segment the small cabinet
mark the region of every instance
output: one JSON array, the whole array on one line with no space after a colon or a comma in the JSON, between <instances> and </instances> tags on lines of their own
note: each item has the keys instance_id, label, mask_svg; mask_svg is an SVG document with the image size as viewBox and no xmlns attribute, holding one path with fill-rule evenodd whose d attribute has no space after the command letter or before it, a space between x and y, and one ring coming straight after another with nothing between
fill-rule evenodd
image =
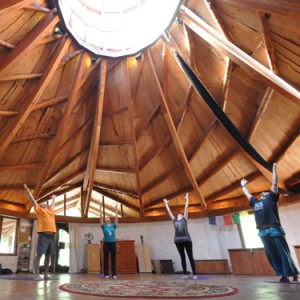
<instances>
[{"instance_id":1,"label":"small cabinet","mask_svg":"<svg viewBox=\"0 0 300 300\"><path fill-rule=\"evenodd\" d=\"M99 273L101 272L100 263L100 249L99 244L87 244L86 246L86 250L87 268L87 272L90 273Z\"/></svg>"},{"instance_id":2,"label":"small cabinet","mask_svg":"<svg viewBox=\"0 0 300 300\"><path fill-rule=\"evenodd\" d=\"M255 248L253 249L228 249L232 267L232 273L236 275L276 275L268 260L266 256L263 248Z\"/></svg>"},{"instance_id":3,"label":"small cabinet","mask_svg":"<svg viewBox=\"0 0 300 300\"><path fill-rule=\"evenodd\" d=\"M117 273L137 273L137 266L135 248L135 241L133 240L120 240L116 242L117 253L116 258L117 269ZM103 252L105 251L101 251L102 261L102 267L103 265ZM103 241L101 241L101 249L103 249ZM110 265L110 257L109 259L109 267Z\"/></svg>"},{"instance_id":4,"label":"small cabinet","mask_svg":"<svg viewBox=\"0 0 300 300\"><path fill-rule=\"evenodd\" d=\"M22 243L18 245L18 257L17 272L28 272L29 270L30 257L30 253L31 249L30 244L24 243Z\"/></svg>"}]
</instances>

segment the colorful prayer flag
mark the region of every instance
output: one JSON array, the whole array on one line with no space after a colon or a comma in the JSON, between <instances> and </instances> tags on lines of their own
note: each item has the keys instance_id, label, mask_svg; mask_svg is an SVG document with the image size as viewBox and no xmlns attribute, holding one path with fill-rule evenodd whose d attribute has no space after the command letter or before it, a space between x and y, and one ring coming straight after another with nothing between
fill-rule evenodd
<instances>
[{"instance_id":1,"label":"colorful prayer flag","mask_svg":"<svg viewBox=\"0 0 300 300\"><path fill-rule=\"evenodd\" d=\"M232 216L233 223L236 224L240 224L241 222L240 218L240 214L238 213L234 213Z\"/></svg>"},{"instance_id":2,"label":"colorful prayer flag","mask_svg":"<svg viewBox=\"0 0 300 300\"><path fill-rule=\"evenodd\" d=\"M233 225L233 221L231 215L227 215L225 216L224 217L224 224L227 225Z\"/></svg>"},{"instance_id":3,"label":"colorful prayer flag","mask_svg":"<svg viewBox=\"0 0 300 300\"><path fill-rule=\"evenodd\" d=\"M214 216L210 216L209 219L209 224L212 225L216 225L216 217Z\"/></svg>"},{"instance_id":4,"label":"colorful prayer flag","mask_svg":"<svg viewBox=\"0 0 300 300\"><path fill-rule=\"evenodd\" d=\"M222 216L217 216L216 219L217 223L216 221L217 225L224 226L224 217Z\"/></svg>"}]
</instances>

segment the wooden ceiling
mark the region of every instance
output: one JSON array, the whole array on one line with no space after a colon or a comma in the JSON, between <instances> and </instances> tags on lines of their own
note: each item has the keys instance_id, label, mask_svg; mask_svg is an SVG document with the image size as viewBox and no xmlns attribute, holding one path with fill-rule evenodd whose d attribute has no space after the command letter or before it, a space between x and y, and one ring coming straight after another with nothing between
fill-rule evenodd
<instances>
[{"instance_id":1,"label":"wooden ceiling","mask_svg":"<svg viewBox=\"0 0 300 300\"><path fill-rule=\"evenodd\" d=\"M179 54L205 87L242 136L268 164L277 163L280 187L297 193L282 196L282 203L293 203L299 201L300 171L300 4L298 0L214 0L184 1L178 16L164 36L143 52L139 58L112 59L96 57L80 48L64 30L53 1L5 0L0 5L0 215L30 217L30 204L23 187L24 182L42 202L54 193L60 196L56 209L60 220L71 220L68 210L75 207L81 216L72 219L88 222L98 215L100 202L105 205L107 214L112 214L115 200L121 205L121 222L135 222L167 218L162 199L168 198L174 214L183 210L185 192L190 194L190 217L228 214L249 209L248 202L240 187L240 179L249 179L249 191L255 195L271 187L271 173L252 158L205 103L181 67L175 54Z\"/></svg>"}]
</instances>

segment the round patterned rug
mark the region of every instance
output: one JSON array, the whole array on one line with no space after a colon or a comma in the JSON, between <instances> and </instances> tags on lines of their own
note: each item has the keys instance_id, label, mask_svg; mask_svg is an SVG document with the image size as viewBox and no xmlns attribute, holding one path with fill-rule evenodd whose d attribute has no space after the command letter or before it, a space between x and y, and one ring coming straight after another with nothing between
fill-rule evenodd
<instances>
[{"instance_id":1,"label":"round patterned rug","mask_svg":"<svg viewBox=\"0 0 300 300\"><path fill-rule=\"evenodd\" d=\"M77 283L69 283L61 285L59 288L64 291L79 294L97 296L101 297L132 298L138 297L139 298L148 298L165 299L176 298L185 299L192 298L196 299L199 298L222 297L232 295L238 293L238 289L227 286L205 285L201 284L196 281L147 281L139 280L141 281L127 280L106 280L102 281Z\"/></svg>"}]
</instances>

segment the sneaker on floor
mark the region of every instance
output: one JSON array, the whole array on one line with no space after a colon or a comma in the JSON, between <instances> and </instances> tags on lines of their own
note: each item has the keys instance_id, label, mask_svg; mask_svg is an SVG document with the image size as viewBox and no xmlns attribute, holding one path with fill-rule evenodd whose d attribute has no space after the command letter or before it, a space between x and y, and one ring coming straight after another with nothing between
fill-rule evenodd
<instances>
[{"instance_id":1,"label":"sneaker on floor","mask_svg":"<svg viewBox=\"0 0 300 300\"><path fill-rule=\"evenodd\" d=\"M44 279L47 280L51 280L51 276L49 275L44 275Z\"/></svg>"},{"instance_id":2,"label":"sneaker on floor","mask_svg":"<svg viewBox=\"0 0 300 300\"><path fill-rule=\"evenodd\" d=\"M193 278L193 280L197 280L198 279L197 275L194 275Z\"/></svg>"},{"instance_id":3,"label":"sneaker on floor","mask_svg":"<svg viewBox=\"0 0 300 300\"><path fill-rule=\"evenodd\" d=\"M293 276L293 280L291 281L296 282L300 282L299 276L297 275L295 276Z\"/></svg>"},{"instance_id":4,"label":"sneaker on floor","mask_svg":"<svg viewBox=\"0 0 300 300\"><path fill-rule=\"evenodd\" d=\"M181 277L181 279L186 280L189 278L187 277L189 276L185 275Z\"/></svg>"},{"instance_id":5,"label":"sneaker on floor","mask_svg":"<svg viewBox=\"0 0 300 300\"><path fill-rule=\"evenodd\" d=\"M40 281L44 279L42 277L38 275L39 276L35 276L34 279L35 280Z\"/></svg>"},{"instance_id":6,"label":"sneaker on floor","mask_svg":"<svg viewBox=\"0 0 300 300\"><path fill-rule=\"evenodd\" d=\"M117 279L117 276L115 275L114 274L113 279Z\"/></svg>"},{"instance_id":7,"label":"sneaker on floor","mask_svg":"<svg viewBox=\"0 0 300 300\"><path fill-rule=\"evenodd\" d=\"M103 278L108 279L109 279L109 275L107 275Z\"/></svg>"},{"instance_id":8,"label":"sneaker on floor","mask_svg":"<svg viewBox=\"0 0 300 300\"><path fill-rule=\"evenodd\" d=\"M279 281L281 283L286 283L291 281L287 278L288 277L282 276Z\"/></svg>"}]
</instances>

